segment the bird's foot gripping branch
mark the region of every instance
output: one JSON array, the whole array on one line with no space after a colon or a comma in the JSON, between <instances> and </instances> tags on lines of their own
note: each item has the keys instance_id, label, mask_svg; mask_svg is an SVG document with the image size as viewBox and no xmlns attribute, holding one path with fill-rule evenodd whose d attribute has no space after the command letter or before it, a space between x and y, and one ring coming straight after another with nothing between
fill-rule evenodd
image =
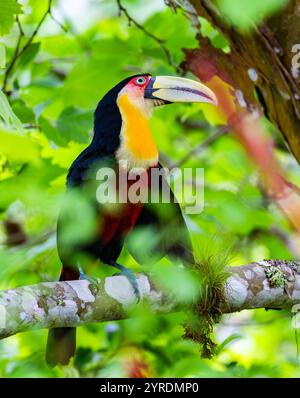
<instances>
[{"instance_id":1,"label":"bird's foot gripping branch","mask_svg":"<svg viewBox=\"0 0 300 398\"><path fill-rule=\"evenodd\" d=\"M128 317L128 309L138 304L132 287L125 276L115 276L99 279L96 284L86 280L81 280L62 282L48 282L35 285L22 287L0 292L0 339L34 328L50 328L79 326L93 322L100 322L123 319ZM193 329L193 334L189 335L189 328L186 332L186 337L192 337L203 344L203 354L212 354L214 346L209 341L209 336L214 322L219 320L221 314L259 308L291 309L300 302L300 262L275 260L267 260L260 263L254 263L238 267L227 267L217 280L206 274L207 283L214 281L214 285L210 287L197 305L197 312L206 318L207 327L202 330ZM143 303L147 302L154 313L168 313L181 308L173 296L163 293L151 280L147 275L137 274L137 280ZM274 269L282 276L278 279L285 281L274 284ZM199 322L193 325L202 328L204 323ZM189 308L190 312L196 309L194 305ZM211 320L207 323L210 316Z\"/></svg>"}]
</instances>

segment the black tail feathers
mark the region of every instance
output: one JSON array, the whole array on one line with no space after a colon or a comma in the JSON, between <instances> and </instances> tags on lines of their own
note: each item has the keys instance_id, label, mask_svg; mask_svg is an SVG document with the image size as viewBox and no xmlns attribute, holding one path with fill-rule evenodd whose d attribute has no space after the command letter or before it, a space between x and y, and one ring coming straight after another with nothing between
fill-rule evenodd
<instances>
[{"instance_id":1,"label":"black tail feathers","mask_svg":"<svg viewBox=\"0 0 300 398\"><path fill-rule=\"evenodd\" d=\"M67 365L72 357L75 355L76 347L76 328L67 327L69 328L56 328L49 330L47 343L46 354L46 361L50 366L54 366L58 364L63 365Z\"/></svg>"}]
</instances>

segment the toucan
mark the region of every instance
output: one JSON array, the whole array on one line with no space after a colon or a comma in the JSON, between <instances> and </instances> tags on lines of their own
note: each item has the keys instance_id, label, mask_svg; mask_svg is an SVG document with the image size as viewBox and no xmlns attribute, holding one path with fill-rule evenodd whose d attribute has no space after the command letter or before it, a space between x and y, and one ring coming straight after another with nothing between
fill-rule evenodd
<instances>
[{"instance_id":1,"label":"toucan","mask_svg":"<svg viewBox=\"0 0 300 398\"><path fill-rule=\"evenodd\" d=\"M118 259L124 244L132 256L141 264L157 261L163 256L181 261L184 265L193 264L193 252L188 230L181 209L172 192L169 203L151 203L123 201L115 206L105 206L96 199L96 172L106 167L110 168L118 173L122 162L126 161L126 174L135 168L143 169L148 177L153 169L162 170L158 150L150 130L149 121L153 109L158 106L179 102L202 102L217 105L217 99L214 93L202 83L185 78L172 76L152 76L148 74L138 74L124 79L104 95L94 113L94 133L91 143L76 159L70 167L67 177L67 188L64 202L59 216L57 230L57 247L62 266L60 281L76 280L85 277L81 266L85 259L115 267L128 278L139 299L138 286L132 271L119 263ZM53 366L57 364L66 365L75 354L76 346L76 328L54 328L49 331L46 352L46 362ZM75 201L85 196L96 220L96 227L91 231L82 232L75 240L66 241L65 236L73 224L77 222L77 229L81 229L81 220L85 219L84 208ZM142 238L140 243L132 244L133 236L136 240L143 229L147 231L147 241L154 244L144 245ZM168 182L163 175L159 174L162 186L169 188Z\"/></svg>"}]
</instances>

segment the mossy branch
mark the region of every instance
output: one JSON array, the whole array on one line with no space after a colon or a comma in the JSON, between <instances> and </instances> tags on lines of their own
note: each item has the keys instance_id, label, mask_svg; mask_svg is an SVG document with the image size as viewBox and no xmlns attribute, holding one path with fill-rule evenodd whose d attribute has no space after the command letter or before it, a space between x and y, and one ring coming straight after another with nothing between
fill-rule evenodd
<instances>
[{"instance_id":1,"label":"mossy branch","mask_svg":"<svg viewBox=\"0 0 300 398\"><path fill-rule=\"evenodd\" d=\"M128 309L137 304L135 295L129 282L124 276L114 276L103 279L99 279L97 283L92 283L86 280L63 282L48 282L30 286L26 286L0 292L0 338L2 339L33 328L46 328L78 326L95 322L123 319L128 317ZM218 312L223 313L230 313L246 309L263 308L291 308L296 304L300 304L300 263L275 260L270 260L238 267L227 267L228 277L225 282L222 300L218 304ZM143 302L147 302L155 313L167 313L180 309L180 305L174 298L163 293L151 280L147 275L138 274L137 279ZM278 269L278 278L274 277L274 269ZM278 285L274 284L274 280L279 280Z\"/></svg>"}]
</instances>

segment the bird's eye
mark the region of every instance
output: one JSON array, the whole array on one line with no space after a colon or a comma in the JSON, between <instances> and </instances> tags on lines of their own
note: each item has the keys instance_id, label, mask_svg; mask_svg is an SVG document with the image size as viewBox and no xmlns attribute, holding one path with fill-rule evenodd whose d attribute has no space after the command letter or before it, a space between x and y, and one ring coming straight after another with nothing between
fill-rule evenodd
<instances>
[{"instance_id":1,"label":"bird's eye","mask_svg":"<svg viewBox=\"0 0 300 398\"><path fill-rule=\"evenodd\" d=\"M146 82L146 78L144 77L138 77L136 80L136 82L138 85L142 85Z\"/></svg>"}]
</instances>

